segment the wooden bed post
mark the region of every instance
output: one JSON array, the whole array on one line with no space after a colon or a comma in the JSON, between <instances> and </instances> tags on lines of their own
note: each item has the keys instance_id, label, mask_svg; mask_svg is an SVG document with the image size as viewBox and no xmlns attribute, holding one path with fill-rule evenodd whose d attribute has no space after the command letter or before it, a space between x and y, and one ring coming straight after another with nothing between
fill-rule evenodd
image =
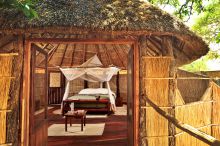
<instances>
[{"instance_id":1,"label":"wooden bed post","mask_svg":"<svg viewBox=\"0 0 220 146\"><path fill-rule=\"evenodd\" d=\"M120 85L119 81L120 75L118 71L116 78L116 98L117 96L116 101L116 105L118 106L122 106L122 98L120 96Z\"/></svg>"},{"instance_id":2,"label":"wooden bed post","mask_svg":"<svg viewBox=\"0 0 220 146\"><path fill-rule=\"evenodd\" d=\"M88 81L84 80L84 89L88 88Z\"/></svg>"}]
</instances>

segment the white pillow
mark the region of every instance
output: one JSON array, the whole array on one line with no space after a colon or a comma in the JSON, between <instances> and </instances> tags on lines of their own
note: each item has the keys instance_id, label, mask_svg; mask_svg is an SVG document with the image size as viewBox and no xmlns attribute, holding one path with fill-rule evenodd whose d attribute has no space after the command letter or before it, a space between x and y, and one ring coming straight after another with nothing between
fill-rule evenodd
<instances>
[{"instance_id":1,"label":"white pillow","mask_svg":"<svg viewBox=\"0 0 220 146\"><path fill-rule=\"evenodd\" d=\"M108 94L108 89L106 88L86 88L88 89L83 89L78 93L81 94Z\"/></svg>"}]
</instances>

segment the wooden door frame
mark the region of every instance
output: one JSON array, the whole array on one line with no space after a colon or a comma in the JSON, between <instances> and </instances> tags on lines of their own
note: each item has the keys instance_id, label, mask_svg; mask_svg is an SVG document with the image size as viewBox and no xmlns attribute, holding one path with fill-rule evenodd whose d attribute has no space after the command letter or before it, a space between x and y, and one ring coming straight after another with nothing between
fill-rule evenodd
<instances>
[{"instance_id":1,"label":"wooden door frame","mask_svg":"<svg viewBox=\"0 0 220 146\"><path fill-rule=\"evenodd\" d=\"M139 144L139 113L140 109L139 104L139 49L138 40L134 39L83 39L63 38L29 38L25 40L24 58L23 77L23 88L21 100L22 117L21 126L21 145L26 146L28 146L29 142L29 114L30 108L29 110L30 94L30 88L31 82L30 84L31 77L30 79L31 67L31 44L34 43L50 43L71 44L83 44L81 43L88 44L122 44L131 45L134 50L134 75L133 73L134 81L134 101L133 105L134 109L133 108L134 112L133 118L134 122L134 141L133 145L138 146Z\"/></svg>"},{"instance_id":2,"label":"wooden door frame","mask_svg":"<svg viewBox=\"0 0 220 146\"><path fill-rule=\"evenodd\" d=\"M45 86L47 90L45 91L44 96L47 98L44 98L45 105L44 106L44 111L45 109L44 116L44 120L47 119L47 114L48 90L48 69L47 65L48 65L47 59L48 61L47 53L46 51L39 48L30 48L31 52L31 60L34 62L31 62L31 71L30 75L33 75L31 76L30 87L30 97L34 98L34 99L29 99L30 101L29 103L31 108L29 108L31 115L29 117L29 122L33 124L30 124L29 127L29 133L31 138L33 133L34 134L36 130L36 126L34 118L35 118L35 102L34 102L35 98L34 97L35 91L34 93L35 87L36 87L34 81L35 83L34 77L35 79L35 69L39 67L36 66L36 53L37 51L42 54L46 56L45 57L46 62L44 63L45 67L43 67L45 70L45 75L44 73L45 81L44 86ZM32 138L32 141L29 141L29 145L33 145L31 144L32 142L36 143L36 137Z\"/></svg>"}]
</instances>

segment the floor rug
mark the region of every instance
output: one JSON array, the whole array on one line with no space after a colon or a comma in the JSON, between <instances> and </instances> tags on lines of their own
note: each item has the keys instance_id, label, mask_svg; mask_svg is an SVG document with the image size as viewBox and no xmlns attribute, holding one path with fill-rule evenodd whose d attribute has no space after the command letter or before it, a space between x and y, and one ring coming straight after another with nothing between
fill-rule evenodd
<instances>
[{"instance_id":1,"label":"floor rug","mask_svg":"<svg viewBox=\"0 0 220 146\"><path fill-rule=\"evenodd\" d=\"M81 124L72 124L71 128L69 124L68 123L67 132L65 132L65 124L55 124L51 125L48 129L48 136L100 136L102 135L104 131L105 123L99 123L95 124L87 124L84 127L83 131L81 131Z\"/></svg>"}]
</instances>

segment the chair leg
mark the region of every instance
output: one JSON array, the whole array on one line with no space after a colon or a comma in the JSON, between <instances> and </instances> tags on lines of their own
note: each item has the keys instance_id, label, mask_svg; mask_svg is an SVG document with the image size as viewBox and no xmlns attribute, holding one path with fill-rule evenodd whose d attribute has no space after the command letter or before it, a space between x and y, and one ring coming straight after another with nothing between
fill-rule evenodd
<instances>
[{"instance_id":1,"label":"chair leg","mask_svg":"<svg viewBox=\"0 0 220 146\"><path fill-rule=\"evenodd\" d=\"M72 121L71 120L72 118L70 116L70 126L72 126Z\"/></svg>"}]
</instances>

